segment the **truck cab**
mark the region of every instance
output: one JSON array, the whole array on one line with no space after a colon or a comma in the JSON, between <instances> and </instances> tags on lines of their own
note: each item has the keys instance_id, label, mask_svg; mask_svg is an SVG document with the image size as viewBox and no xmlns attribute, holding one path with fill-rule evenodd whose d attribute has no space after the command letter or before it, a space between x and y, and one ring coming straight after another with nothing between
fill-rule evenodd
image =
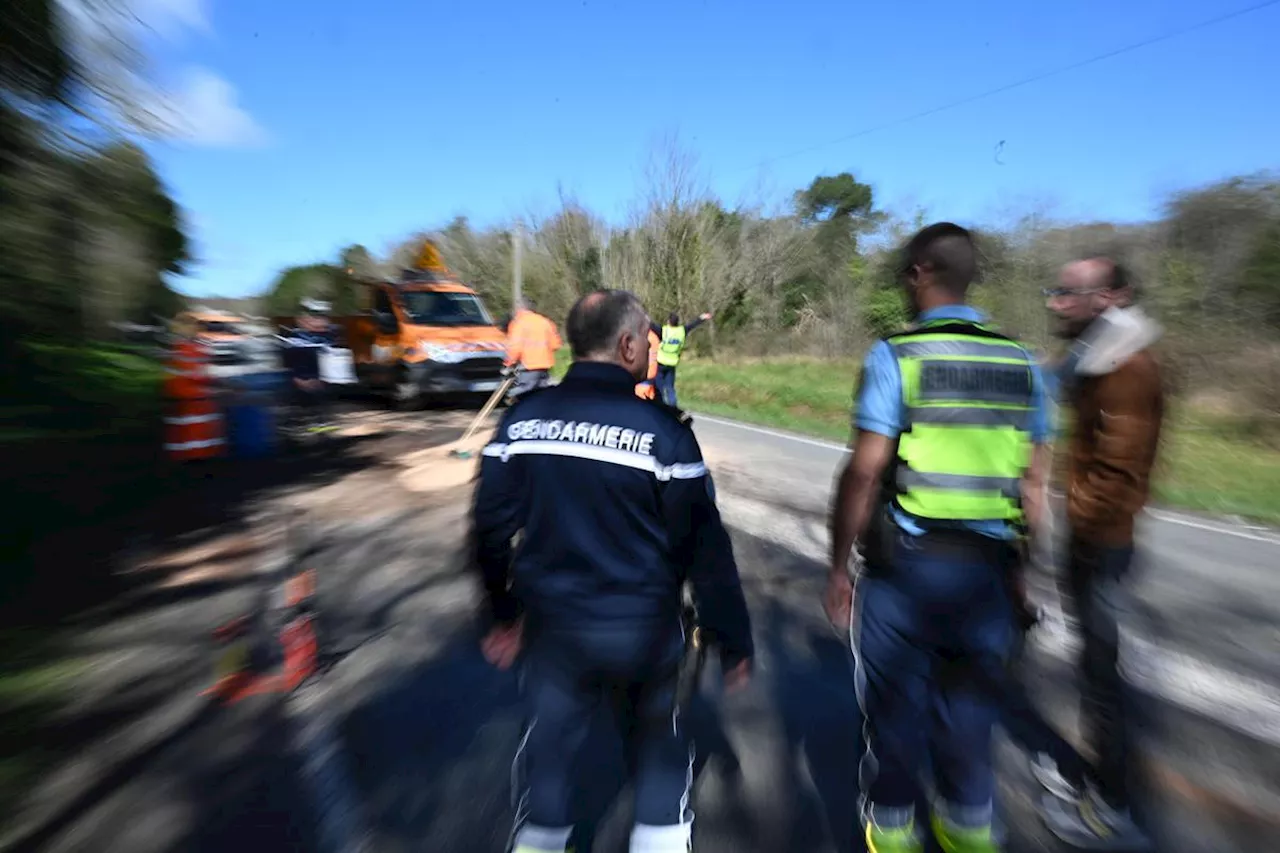
<instances>
[{"instance_id":1,"label":"truck cab","mask_svg":"<svg viewBox=\"0 0 1280 853\"><path fill-rule=\"evenodd\" d=\"M351 350L357 380L364 387L388 393L398 404L407 406L425 398L459 394L489 394L501 384L507 341L477 293L447 271L408 270L399 280L360 281L357 312L353 316L339 320L346 346Z\"/></svg>"},{"instance_id":2,"label":"truck cab","mask_svg":"<svg viewBox=\"0 0 1280 853\"><path fill-rule=\"evenodd\" d=\"M197 308L180 313L175 319L175 326L191 335L208 349L211 359L216 363L226 363L237 362L242 359L244 345L249 337L242 328L243 319L235 315L203 308Z\"/></svg>"}]
</instances>

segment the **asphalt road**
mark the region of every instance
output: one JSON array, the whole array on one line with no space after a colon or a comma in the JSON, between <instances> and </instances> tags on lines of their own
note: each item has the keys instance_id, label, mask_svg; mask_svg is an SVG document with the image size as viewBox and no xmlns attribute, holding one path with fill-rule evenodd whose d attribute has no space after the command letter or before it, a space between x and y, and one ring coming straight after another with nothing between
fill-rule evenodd
<instances>
[{"instance_id":1,"label":"asphalt road","mask_svg":"<svg viewBox=\"0 0 1280 853\"><path fill-rule=\"evenodd\" d=\"M119 793L57 832L58 842L19 849L282 849L336 851L504 851L514 814L509 775L523 725L515 677L484 665L472 619L476 589L460 551L468 506L466 488L409 494L396 474L411 451L459 435L467 413L440 411L401 414L354 405L343 417L360 435L360 456L344 474L290 492L289 500L307 507L315 521L321 633L334 660L317 682L284 702L218 715L194 736L175 735L166 747L119 779ZM716 673L708 671L693 722L699 752L694 800L696 849L702 851L860 851L855 825L859 719L848 651L825 624L820 610L827 502L841 447L696 416L696 428L712 469L752 609L758 645L757 676L745 694L720 698ZM1165 853L1226 853L1280 849L1280 702L1277 698L1280 535L1162 512L1144 520L1141 533L1146 562L1132 632L1138 652L1128 657L1144 715L1143 772L1149 783L1143 806ZM1065 731L1073 730L1072 633L1064 627L1037 635L1026 673L1043 708ZM1032 812L1024 757L1006 743L1000 749L1001 808L1012 851L1056 850ZM628 820L625 796L607 811L616 789L593 785L581 807L599 818L594 844L578 851L625 851ZM211 623L223 618L192 602L169 612L163 627L181 635L183 623ZM605 781L621 760L603 731L595 754ZM169 667L198 684L206 671L194 647L190 663ZM1052 605L1051 578L1038 587Z\"/></svg>"},{"instance_id":2,"label":"asphalt road","mask_svg":"<svg viewBox=\"0 0 1280 853\"><path fill-rule=\"evenodd\" d=\"M759 647L757 679L745 694L720 700L715 673L708 673L695 727L701 754L695 791L695 841L699 851L859 850L855 815L859 720L847 651L824 623L819 609L826 503L840 448L697 417L696 428L713 471L753 610ZM1141 534L1149 568L1141 583L1142 612L1134 616L1135 635L1147 643L1130 659L1143 699L1144 773L1150 782L1143 806L1163 851L1197 853L1276 849L1280 834L1275 818L1280 791L1274 641L1280 599L1276 595L1274 535L1198 519L1162 515L1144 520ZM511 822L510 765L518 744L521 720L514 677L485 668L465 612L473 590L456 552L396 542L395 525L345 546L417 553L417 563L402 572L428 588L399 597L388 631L346 657L329 676L341 741L350 760L353 825L375 850L504 850ZM1074 727L1070 631L1040 634L1027 673L1047 714L1068 732ZM1001 747L1001 802L1011 851L1057 850L1031 811L1031 783L1021 754L1006 744ZM625 851L628 821L625 797L602 818L592 850ZM455 533L464 525L463 503L444 501L430 527ZM619 760L603 733L597 754L603 779ZM326 564L368 566L368 561L330 555ZM615 792L603 785L588 792L602 805Z\"/></svg>"}]
</instances>

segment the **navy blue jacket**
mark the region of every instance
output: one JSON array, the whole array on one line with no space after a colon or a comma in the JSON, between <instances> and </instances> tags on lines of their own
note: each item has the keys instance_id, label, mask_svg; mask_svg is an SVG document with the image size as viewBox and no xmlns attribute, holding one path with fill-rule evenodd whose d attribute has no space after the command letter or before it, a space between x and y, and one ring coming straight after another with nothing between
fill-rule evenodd
<instances>
[{"instance_id":1,"label":"navy blue jacket","mask_svg":"<svg viewBox=\"0 0 1280 853\"><path fill-rule=\"evenodd\" d=\"M282 360L285 367L296 379L312 380L319 378L319 352L321 348L332 344L333 337L331 332L319 332L294 328L289 330L282 343Z\"/></svg>"},{"instance_id":2,"label":"navy blue jacket","mask_svg":"<svg viewBox=\"0 0 1280 853\"><path fill-rule=\"evenodd\" d=\"M483 454L474 506L474 548L494 620L510 623L523 610L549 631L631 626L640 631L674 629L680 614L680 588L687 578L692 584L701 624L719 645L725 666L753 654L751 626L730 541L715 504L714 487L687 415L673 408L635 396L635 379L619 366L576 361L559 385L527 393L509 409ZM513 554L511 541L520 530L524 534Z\"/></svg>"}]
</instances>

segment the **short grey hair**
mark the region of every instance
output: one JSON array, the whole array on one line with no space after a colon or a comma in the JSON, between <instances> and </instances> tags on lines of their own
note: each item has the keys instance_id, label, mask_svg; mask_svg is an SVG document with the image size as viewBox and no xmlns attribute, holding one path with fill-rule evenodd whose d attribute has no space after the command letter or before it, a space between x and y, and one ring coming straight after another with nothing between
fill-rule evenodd
<instances>
[{"instance_id":1,"label":"short grey hair","mask_svg":"<svg viewBox=\"0 0 1280 853\"><path fill-rule=\"evenodd\" d=\"M592 291L579 298L570 311L566 323L566 332L574 358L594 358L609 354L619 338L627 331L644 337L649 329L649 316L642 302L630 291L601 289Z\"/></svg>"}]
</instances>

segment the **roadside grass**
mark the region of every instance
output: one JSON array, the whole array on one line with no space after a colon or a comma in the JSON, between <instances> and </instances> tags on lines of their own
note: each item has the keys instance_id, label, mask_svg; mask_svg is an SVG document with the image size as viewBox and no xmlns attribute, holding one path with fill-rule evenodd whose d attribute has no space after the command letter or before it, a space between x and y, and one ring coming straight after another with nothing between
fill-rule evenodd
<instances>
[{"instance_id":1,"label":"roadside grass","mask_svg":"<svg viewBox=\"0 0 1280 853\"><path fill-rule=\"evenodd\" d=\"M677 390L680 407L825 438L843 444L849 440L853 392L858 376L857 362L791 358L764 360L709 361L693 359L683 359L677 373Z\"/></svg>"},{"instance_id":2,"label":"roadside grass","mask_svg":"<svg viewBox=\"0 0 1280 853\"><path fill-rule=\"evenodd\" d=\"M1171 404L1153 489L1155 503L1280 525L1280 420L1251 414L1232 415L1196 410L1176 402ZM705 360L684 357L677 377L680 407L846 443L849 438L853 393L859 377L857 362L800 358Z\"/></svg>"},{"instance_id":3,"label":"roadside grass","mask_svg":"<svg viewBox=\"0 0 1280 853\"><path fill-rule=\"evenodd\" d=\"M1272 524L1280 524L1280 423L1277 419L1243 415L1233 416L1175 408L1167 427L1154 489L1158 501L1170 505L1222 515L1232 515Z\"/></svg>"},{"instance_id":4,"label":"roadside grass","mask_svg":"<svg viewBox=\"0 0 1280 853\"><path fill-rule=\"evenodd\" d=\"M156 476L159 448L162 366L141 347L100 343L77 345L27 341L19 350L21 363L11 373L15 378L0 401L0 461L13 493L23 496L10 509L6 519L16 533L0 542L0 561L7 569L0 577L0 603L10 599L33 578L34 568L26 557L29 546L51 534L140 502L162 486Z\"/></svg>"},{"instance_id":5,"label":"roadside grass","mask_svg":"<svg viewBox=\"0 0 1280 853\"><path fill-rule=\"evenodd\" d=\"M158 413L162 366L137 346L98 344L78 346L47 343L27 343L18 387L8 391L5 403L0 406L0 444L47 439L91 439L147 430Z\"/></svg>"}]
</instances>

